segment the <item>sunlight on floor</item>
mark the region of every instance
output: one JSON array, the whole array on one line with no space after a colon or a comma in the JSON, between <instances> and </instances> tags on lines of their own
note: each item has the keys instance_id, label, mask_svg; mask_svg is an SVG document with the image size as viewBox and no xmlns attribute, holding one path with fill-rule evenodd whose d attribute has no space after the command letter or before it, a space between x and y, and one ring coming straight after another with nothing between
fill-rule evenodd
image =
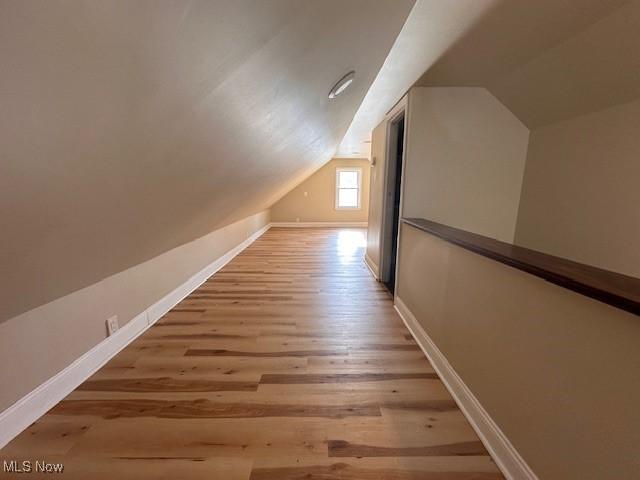
<instances>
[{"instance_id":1,"label":"sunlight on floor","mask_svg":"<svg viewBox=\"0 0 640 480\"><path fill-rule=\"evenodd\" d=\"M364 247L366 247L366 231L346 230L342 230L338 233L337 244L338 256L340 260L340 263L345 264L350 263L361 258Z\"/></svg>"}]
</instances>

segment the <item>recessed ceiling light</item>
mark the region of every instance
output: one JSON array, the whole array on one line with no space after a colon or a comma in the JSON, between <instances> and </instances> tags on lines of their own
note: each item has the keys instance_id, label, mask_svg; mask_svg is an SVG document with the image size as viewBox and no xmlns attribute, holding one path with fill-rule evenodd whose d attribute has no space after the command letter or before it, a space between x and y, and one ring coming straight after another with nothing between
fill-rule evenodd
<instances>
[{"instance_id":1,"label":"recessed ceiling light","mask_svg":"<svg viewBox=\"0 0 640 480\"><path fill-rule=\"evenodd\" d=\"M354 79L355 75L355 71L351 71L341 78L332 88L329 93L328 97L331 99L336 97L346 90L350 86Z\"/></svg>"}]
</instances>

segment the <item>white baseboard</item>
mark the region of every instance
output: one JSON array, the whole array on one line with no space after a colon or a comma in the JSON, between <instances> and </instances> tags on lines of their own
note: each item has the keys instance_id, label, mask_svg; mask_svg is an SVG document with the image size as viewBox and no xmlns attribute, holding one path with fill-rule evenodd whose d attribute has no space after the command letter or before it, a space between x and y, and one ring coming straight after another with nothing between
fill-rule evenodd
<instances>
[{"instance_id":1,"label":"white baseboard","mask_svg":"<svg viewBox=\"0 0 640 480\"><path fill-rule=\"evenodd\" d=\"M0 448L2 448L25 429L58 403L152 325L172 308L202 284L270 228L270 223L256 232L247 239L210 264L157 302L135 317L114 333L77 359L57 374L26 395L0 414Z\"/></svg>"},{"instance_id":2,"label":"white baseboard","mask_svg":"<svg viewBox=\"0 0 640 480\"><path fill-rule=\"evenodd\" d=\"M270 228L272 224L268 224L253 234L251 236L216 260L157 302L147 309L149 320L149 325L154 323L176 305L201 285L209 278L245 249Z\"/></svg>"},{"instance_id":3,"label":"white baseboard","mask_svg":"<svg viewBox=\"0 0 640 480\"><path fill-rule=\"evenodd\" d=\"M538 478L517 451L453 368L442 353L420 325L415 317L400 298L396 296L394 307L402 319L414 338L425 354L462 411L478 435L500 469L507 479L516 480L537 480Z\"/></svg>"},{"instance_id":4,"label":"white baseboard","mask_svg":"<svg viewBox=\"0 0 640 480\"><path fill-rule=\"evenodd\" d=\"M4 446L43 415L82 383L114 356L149 327L147 316L147 311L144 311L114 333L77 359L63 370L40 385L0 414L0 449Z\"/></svg>"},{"instance_id":5,"label":"white baseboard","mask_svg":"<svg viewBox=\"0 0 640 480\"><path fill-rule=\"evenodd\" d=\"M365 264L368 268L372 274L375 279L379 281L380 280L378 267L370 258L367 254L365 254L364 259Z\"/></svg>"},{"instance_id":6,"label":"white baseboard","mask_svg":"<svg viewBox=\"0 0 640 480\"><path fill-rule=\"evenodd\" d=\"M272 222L271 225L273 227L296 227L300 228L329 227L341 227L346 228L363 227L367 227L368 223L366 222Z\"/></svg>"}]
</instances>

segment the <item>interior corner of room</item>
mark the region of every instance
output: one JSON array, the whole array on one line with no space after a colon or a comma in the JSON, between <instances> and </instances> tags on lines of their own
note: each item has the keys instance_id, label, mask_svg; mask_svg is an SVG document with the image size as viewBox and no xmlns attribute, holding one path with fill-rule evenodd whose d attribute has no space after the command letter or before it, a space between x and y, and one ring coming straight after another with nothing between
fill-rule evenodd
<instances>
[{"instance_id":1,"label":"interior corner of room","mask_svg":"<svg viewBox=\"0 0 640 480\"><path fill-rule=\"evenodd\" d=\"M271 206L271 220L274 225L293 225L297 224L309 226L331 225L336 226L366 226L368 219L369 204L370 162L369 158L333 158L292 189ZM352 190L357 202L344 207L339 206L340 194L339 175L341 171L353 171L358 178L358 185Z\"/></svg>"}]
</instances>

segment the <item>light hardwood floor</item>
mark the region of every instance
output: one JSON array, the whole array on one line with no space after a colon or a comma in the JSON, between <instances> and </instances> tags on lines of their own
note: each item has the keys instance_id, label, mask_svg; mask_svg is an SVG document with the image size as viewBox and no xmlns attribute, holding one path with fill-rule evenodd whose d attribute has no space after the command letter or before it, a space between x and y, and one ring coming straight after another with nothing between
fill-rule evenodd
<instances>
[{"instance_id":1,"label":"light hardwood floor","mask_svg":"<svg viewBox=\"0 0 640 480\"><path fill-rule=\"evenodd\" d=\"M64 463L64 478L93 479L163 479L284 480L297 479L392 480L427 479L478 480L503 478L479 440L393 309L392 298L371 276L363 262L365 231L357 229L297 229L273 228L265 234L58 405L0 451L2 459L35 459Z\"/></svg>"}]
</instances>

